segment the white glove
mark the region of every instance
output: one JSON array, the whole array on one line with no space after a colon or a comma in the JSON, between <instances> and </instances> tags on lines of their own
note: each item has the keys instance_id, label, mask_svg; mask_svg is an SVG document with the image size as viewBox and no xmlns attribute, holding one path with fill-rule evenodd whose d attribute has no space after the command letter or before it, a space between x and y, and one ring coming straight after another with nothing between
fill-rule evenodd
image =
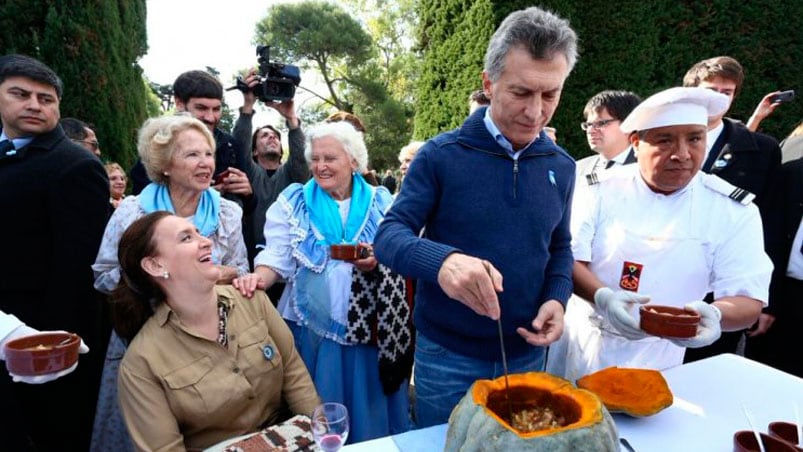
<instances>
[{"instance_id":1,"label":"white glove","mask_svg":"<svg viewBox=\"0 0 803 452\"><path fill-rule=\"evenodd\" d=\"M624 337L631 340L637 340L648 336L647 333L640 329L638 321L630 313L633 307L638 304L645 304L650 301L650 297L633 292L620 290L615 292L609 288L604 287L597 290L594 295L594 302L604 314L609 323Z\"/></svg>"},{"instance_id":2,"label":"white glove","mask_svg":"<svg viewBox=\"0 0 803 452\"><path fill-rule=\"evenodd\" d=\"M46 374L34 376L21 376L8 372L14 382L19 382L31 384L40 384L49 382L57 379L74 371L78 365L77 360L71 367L55 373Z\"/></svg>"},{"instance_id":3,"label":"white glove","mask_svg":"<svg viewBox=\"0 0 803 452\"><path fill-rule=\"evenodd\" d=\"M39 331L24 324L20 322L20 325L13 330L3 338L0 341L0 360L5 360L5 345L6 343L18 338L31 335L40 333Z\"/></svg>"},{"instance_id":4,"label":"white glove","mask_svg":"<svg viewBox=\"0 0 803 452\"><path fill-rule=\"evenodd\" d=\"M694 337L684 339L674 338L676 339L668 338L672 343L681 347L692 348L697 348L709 345L716 341L721 336L721 325L720 325L722 314L720 310L714 305L698 300L685 305L685 309L697 312L701 315L701 319L697 328L697 333Z\"/></svg>"},{"instance_id":5,"label":"white glove","mask_svg":"<svg viewBox=\"0 0 803 452\"><path fill-rule=\"evenodd\" d=\"M58 372L34 376L21 376L8 372L14 382L20 382L32 384L40 384L55 380L74 371L77 367L78 361L73 366ZM63 333L67 331L40 331L23 324L15 329L8 335L0 341L0 357L5 361L4 347L7 342L17 338L35 334L54 332ZM88 346L81 340L78 350L79 354L86 354L89 350Z\"/></svg>"}]
</instances>

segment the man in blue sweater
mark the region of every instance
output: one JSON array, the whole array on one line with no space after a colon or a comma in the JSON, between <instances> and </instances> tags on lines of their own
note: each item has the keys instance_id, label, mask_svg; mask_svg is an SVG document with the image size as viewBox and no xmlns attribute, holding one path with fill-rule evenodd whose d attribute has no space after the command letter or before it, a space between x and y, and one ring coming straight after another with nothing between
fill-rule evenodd
<instances>
[{"instance_id":1,"label":"man in blue sweater","mask_svg":"<svg viewBox=\"0 0 803 452\"><path fill-rule=\"evenodd\" d=\"M400 193L380 227L374 243L378 260L396 271L417 280L414 320L418 332L415 356L416 420L419 427L446 422L452 409L476 379L501 377L503 366L496 320L501 319L509 372L542 371L546 347L562 333L564 306L572 290L572 264L569 227L575 168L574 160L542 132L558 105L563 85L577 58L576 35L566 21L549 12L533 7L509 14L492 37L486 53L483 87L491 102L489 107L476 110L458 129L439 135L428 142L415 157Z\"/></svg>"}]
</instances>

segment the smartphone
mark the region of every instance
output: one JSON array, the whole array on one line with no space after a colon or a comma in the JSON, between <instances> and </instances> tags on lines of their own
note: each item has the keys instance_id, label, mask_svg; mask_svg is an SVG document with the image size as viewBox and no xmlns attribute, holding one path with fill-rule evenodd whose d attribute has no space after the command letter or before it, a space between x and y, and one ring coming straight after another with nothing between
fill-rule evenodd
<instances>
[{"instance_id":1,"label":"smartphone","mask_svg":"<svg viewBox=\"0 0 803 452\"><path fill-rule=\"evenodd\" d=\"M769 99L772 104L776 103L789 102L793 100L795 96L795 90L788 90L779 93L773 96Z\"/></svg>"},{"instance_id":2,"label":"smartphone","mask_svg":"<svg viewBox=\"0 0 803 452\"><path fill-rule=\"evenodd\" d=\"M227 169L215 176L213 180L213 185L217 185L223 183L225 178L229 176L231 172Z\"/></svg>"}]
</instances>

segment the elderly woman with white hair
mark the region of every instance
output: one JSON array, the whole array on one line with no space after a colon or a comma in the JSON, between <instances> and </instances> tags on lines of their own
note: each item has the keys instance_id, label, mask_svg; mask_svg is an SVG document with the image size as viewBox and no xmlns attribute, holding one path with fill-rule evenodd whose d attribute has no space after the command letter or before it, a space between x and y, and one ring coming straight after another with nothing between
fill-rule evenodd
<instances>
[{"instance_id":1,"label":"elderly woman with white hair","mask_svg":"<svg viewBox=\"0 0 803 452\"><path fill-rule=\"evenodd\" d=\"M277 308L293 331L297 348L307 366L322 400L346 404L352 421L348 440L355 442L402 432L409 428L407 389L413 354L410 310L405 298L404 279L379 264L373 256L371 245L379 224L393 199L385 187L370 186L361 175L367 168L368 158L362 135L346 122L323 123L307 131L305 156L314 178L303 185L296 183L285 189L267 212L264 232L266 248L256 256L254 273L235 279L233 283L247 297L257 289L264 289L283 279L287 284ZM356 244L369 251L353 260L336 260L330 251L332 245Z\"/></svg>"}]
</instances>

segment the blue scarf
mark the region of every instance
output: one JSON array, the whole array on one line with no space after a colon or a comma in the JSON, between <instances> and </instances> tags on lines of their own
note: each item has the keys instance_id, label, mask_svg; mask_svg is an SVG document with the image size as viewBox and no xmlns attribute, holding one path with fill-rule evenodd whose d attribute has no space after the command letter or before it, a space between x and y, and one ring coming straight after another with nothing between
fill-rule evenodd
<instances>
[{"instance_id":1,"label":"blue scarf","mask_svg":"<svg viewBox=\"0 0 803 452\"><path fill-rule=\"evenodd\" d=\"M349 211L344 229L338 206L335 200L312 179L304 185L304 198L311 222L324 237L323 243L327 245L338 244L356 244L356 239L366 218L372 200L373 190L360 174L354 173L352 180L352 193Z\"/></svg>"},{"instance_id":2,"label":"blue scarf","mask_svg":"<svg viewBox=\"0 0 803 452\"><path fill-rule=\"evenodd\" d=\"M198 228L201 234L206 237L212 236L217 230L219 222L221 198L219 193L211 188L207 188L202 194L192 220L193 224ZM141 207L147 214L156 211L168 211L175 214L175 210L171 200L167 186L162 184L150 183L143 189L138 198Z\"/></svg>"}]
</instances>

